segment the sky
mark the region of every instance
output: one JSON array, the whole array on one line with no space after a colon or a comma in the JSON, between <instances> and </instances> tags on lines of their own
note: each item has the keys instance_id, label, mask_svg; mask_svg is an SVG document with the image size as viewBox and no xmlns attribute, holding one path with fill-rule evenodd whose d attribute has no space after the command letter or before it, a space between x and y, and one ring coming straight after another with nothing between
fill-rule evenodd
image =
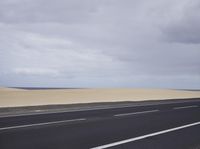
<instances>
[{"instance_id":1,"label":"sky","mask_svg":"<svg viewBox=\"0 0 200 149\"><path fill-rule=\"evenodd\" d=\"M156 88L200 89L200 0L155 0L151 1L143 0L42 0L0 0L0 86L41 87L101 87Z\"/></svg>"}]
</instances>

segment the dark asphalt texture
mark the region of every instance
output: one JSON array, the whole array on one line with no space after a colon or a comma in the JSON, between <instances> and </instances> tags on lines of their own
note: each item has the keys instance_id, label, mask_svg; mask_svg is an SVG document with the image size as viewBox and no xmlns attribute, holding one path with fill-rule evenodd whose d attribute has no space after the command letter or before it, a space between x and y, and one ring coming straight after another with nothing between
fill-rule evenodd
<instances>
[{"instance_id":1,"label":"dark asphalt texture","mask_svg":"<svg viewBox=\"0 0 200 149\"><path fill-rule=\"evenodd\" d=\"M47 114L22 116L2 117L0 119L0 149L87 149L107 144L156 132L200 121L200 100L189 102L146 106L142 106L123 108L116 108L100 110L93 110L74 112L67 112ZM141 140L113 147L110 149L189 149L200 149L200 125L191 127L167 133ZM79 119L84 118L87 120L45 125L20 128L16 128L1 130L1 128L49 122L75 119ZM158 112L116 117L117 114L148 111L150 110L159 110ZM176 107L192 106L194 105L199 107L184 108L182 109L172 109Z\"/></svg>"}]
</instances>

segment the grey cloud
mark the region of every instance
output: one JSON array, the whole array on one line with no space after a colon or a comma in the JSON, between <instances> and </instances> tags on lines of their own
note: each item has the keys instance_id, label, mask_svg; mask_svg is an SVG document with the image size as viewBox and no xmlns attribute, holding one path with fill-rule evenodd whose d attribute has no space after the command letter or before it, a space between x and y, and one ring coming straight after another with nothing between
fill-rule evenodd
<instances>
[{"instance_id":1,"label":"grey cloud","mask_svg":"<svg viewBox=\"0 0 200 149\"><path fill-rule=\"evenodd\" d=\"M165 39L170 42L185 43L185 44L189 43L194 44L199 44L200 42L200 2L195 0L196 1L189 1L187 4L186 2L186 6L182 8L182 13L178 16L164 28L163 27L163 32L165 35ZM173 14L176 15L178 14Z\"/></svg>"},{"instance_id":2,"label":"grey cloud","mask_svg":"<svg viewBox=\"0 0 200 149\"><path fill-rule=\"evenodd\" d=\"M198 28L199 22L194 18L198 18L197 9L190 11L195 5L188 6L189 0L157 0L153 2L134 0L88 0L84 1L80 0L61 0L57 1L39 0L1 0L0 6L0 84L8 86L49 86L92 87L151 87L198 88L200 83L200 57L199 44L188 44L191 43L198 43L197 34L198 30L191 31ZM193 36L181 36L181 30L188 28L188 35ZM191 25L187 22L193 22ZM191 38L195 35L195 39Z\"/></svg>"},{"instance_id":3,"label":"grey cloud","mask_svg":"<svg viewBox=\"0 0 200 149\"><path fill-rule=\"evenodd\" d=\"M63 0L59 0L55 2L54 0L25 0L13 1L2 0L0 3L1 7L0 12L0 19L2 22L13 23L20 23L27 22L25 23L44 22L64 22L68 23L79 22L85 21L94 12L95 12L94 1L88 0L66 0L68 1Z\"/></svg>"},{"instance_id":4,"label":"grey cloud","mask_svg":"<svg viewBox=\"0 0 200 149\"><path fill-rule=\"evenodd\" d=\"M25 75L45 75L43 76L47 75L51 75L56 76L60 75L60 71L59 73L58 71L53 69L39 68L16 68L12 71L18 75L22 75L20 74Z\"/></svg>"}]
</instances>

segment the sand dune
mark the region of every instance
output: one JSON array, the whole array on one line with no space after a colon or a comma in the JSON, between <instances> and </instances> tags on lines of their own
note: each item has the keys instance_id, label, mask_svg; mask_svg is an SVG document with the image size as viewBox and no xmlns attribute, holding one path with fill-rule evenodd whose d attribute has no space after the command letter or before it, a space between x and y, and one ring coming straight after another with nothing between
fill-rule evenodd
<instances>
[{"instance_id":1,"label":"sand dune","mask_svg":"<svg viewBox=\"0 0 200 149\"><path fill-rule=\"evenodd\" d=\"M167 99L188 98L193 98L200 97L200 91L183 91L179 90L159 89L77 89L43 90L26 90L18 89L4 88L0 88L0 107L9 107L26 106L41 105L64 104L86 103L97 102L103 102L126 101L133 101L150 100Z\"/></svg>"}]
</instances>

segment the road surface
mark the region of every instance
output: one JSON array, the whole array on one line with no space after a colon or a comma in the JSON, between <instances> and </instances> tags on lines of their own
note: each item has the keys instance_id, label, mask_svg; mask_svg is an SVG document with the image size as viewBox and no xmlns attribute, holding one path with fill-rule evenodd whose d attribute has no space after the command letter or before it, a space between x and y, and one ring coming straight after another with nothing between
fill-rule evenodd
<instances>
[{"instance_id":1,"label":"road surface","mask_svg":"<svg viewBox=\"0 0 200 149\"><path fill-rule=\"evenodd\" d=\"M0 149L105 149L103 148L110 149L200 149L200 99L193 101L172 103L148 105L117 107L98 109L85 110L81 111L63 112L42 113L34 114L26 114L2 116L0 118Z\"/></svg>"}]
</instances>

